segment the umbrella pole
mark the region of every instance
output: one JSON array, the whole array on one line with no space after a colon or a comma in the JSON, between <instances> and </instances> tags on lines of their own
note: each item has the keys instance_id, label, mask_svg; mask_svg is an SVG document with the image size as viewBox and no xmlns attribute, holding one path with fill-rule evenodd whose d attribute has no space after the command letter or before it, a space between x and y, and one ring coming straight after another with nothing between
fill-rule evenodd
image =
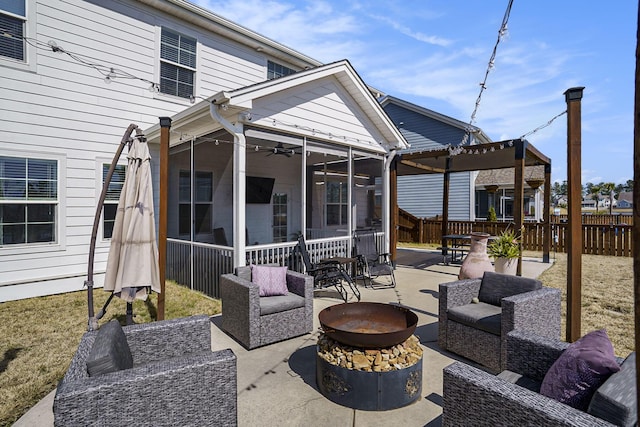
<instances>
[{"instance_id":1,"label":"umbrella pole","mask_svg":"<svg viewBox=\"0 0 640 427\"><path fill-rule=\"evenodd\" d=\"M88 331L92 331L98 328L97 318L95 316L93 302L93 276L95 252L95 248L97 236L97 232L107 191L114 171L124 147L131 139L132 132L136 129L136 134L141 134L140 129L134 124L130 124L124 134L113 159L109 170L104 182L100 198L97 205L92 231L89 251L87 279L84 284L88 289L87 295L88 303Z\"/></svg>"}]
</instances>

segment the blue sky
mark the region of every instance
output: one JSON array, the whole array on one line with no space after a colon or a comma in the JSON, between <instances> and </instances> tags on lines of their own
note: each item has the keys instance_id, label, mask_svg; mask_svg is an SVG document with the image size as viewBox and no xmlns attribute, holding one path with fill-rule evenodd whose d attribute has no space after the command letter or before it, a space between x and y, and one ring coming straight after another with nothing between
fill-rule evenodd
<instances>
[{"instance_id":1,"label":"blue sky","mask_svg":"<svg viewBox=\"0 0 640 427\"><path fill-rule=\"evenodd\" d=\"M495 140L517 138L531 131L566 110L564 90L576 86L585 86L582 104L582 184L605 182L623 183L633 178L633 113L637 2L629 0L602 2L578 0L514 0L509 19L507 36L498 46L494 69L489 74L474 124ZM332 0L316 1L294 0L191 0L216 13L325 63L347 58L368 84L386 93L466 122L470 120L507 5L509 0L464 1L458 0ZM566 120L566 114L545 128L526 138L552 160L552 180L565 181L567 167Z\"/></svg>"}]
</instances>

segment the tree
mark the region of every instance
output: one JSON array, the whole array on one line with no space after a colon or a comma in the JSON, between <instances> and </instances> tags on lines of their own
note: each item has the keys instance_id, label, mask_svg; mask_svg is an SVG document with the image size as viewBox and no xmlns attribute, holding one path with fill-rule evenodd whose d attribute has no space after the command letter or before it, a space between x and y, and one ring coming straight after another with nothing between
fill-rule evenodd
<instances>
[{"instance_id":1,"label":"tree","mask_svg":"<svg viewBox=\"0 0 640 427\"><path fill-rule=\"evenodd\" d=\"M600 191L600 186L589 182L586 186L586 194L591 196L591 198L595 201L596 209L596 213L598 213L598 206Z\"/></svg>"},{"instance_id":2,"label":"tree","mask_svg":"<svg viewBox=\"0 0 640 427\"><path fill-rule=\"evenodd\" d=\"M615 184L611 182L607 182L609 183L601 183L600 186L600 190L603 195L608 195L609 199L609 214L612 214L613 202Z\"/></svg>"}]
</instances>

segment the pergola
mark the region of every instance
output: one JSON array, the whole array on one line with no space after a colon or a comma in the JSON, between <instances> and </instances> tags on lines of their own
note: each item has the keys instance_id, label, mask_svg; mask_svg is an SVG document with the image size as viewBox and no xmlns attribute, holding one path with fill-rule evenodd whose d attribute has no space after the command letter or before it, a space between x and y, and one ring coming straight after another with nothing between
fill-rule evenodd
<instances>
[{"instance_id":1,"label":"pergola","mask_svg":"<svg viewBox=\"0 0 640 427\"><path fill-rule=\"evenodd\" d=\"M464 172L510 168L514 168L514 221L516 230L521 230L524 223L524 209L525 167L544 165L544 204L543 227L544 231L543 252L543 262L549 262L549 255L551 244L550 221L549 214L551 186L551 160L543 154L525 139L512 139L498 142L465 146L455 152L447 148L417 152L399 153L395 156L394 163L391 173L391 183L390 187L394 190L391 195L391 205L393 209L391 232L390 239L392 243L390 248L393 260L396 254L398 214L397 195L397 176L438 173L444 174L442 222L442 236L448 234L448 209L450 174L457 172ZM521 274L521 257L518 263L518 274Z\"/></svg>"}]
</instances>

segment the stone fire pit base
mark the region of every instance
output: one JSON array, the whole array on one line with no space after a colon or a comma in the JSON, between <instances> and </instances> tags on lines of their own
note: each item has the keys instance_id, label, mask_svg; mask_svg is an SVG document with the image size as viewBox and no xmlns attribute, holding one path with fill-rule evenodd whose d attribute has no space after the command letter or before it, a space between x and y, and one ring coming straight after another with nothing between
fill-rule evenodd
<instances>
[{"instance_id":1,"label":"stone fire pit base","mask_svg":"<svg viewBox=\"0 0 640 427\"><path fill-rule=\"evenodd\" d=\"M415 401L421 396L422 380L422 353L413 365L397 369L381 372L359 370L330 363L322 357L323 351L319 343L316 361L316 382L321 393L330 400L338 404L355 409L383 411L403 407Z\"/></svg>"}]
</instances>

